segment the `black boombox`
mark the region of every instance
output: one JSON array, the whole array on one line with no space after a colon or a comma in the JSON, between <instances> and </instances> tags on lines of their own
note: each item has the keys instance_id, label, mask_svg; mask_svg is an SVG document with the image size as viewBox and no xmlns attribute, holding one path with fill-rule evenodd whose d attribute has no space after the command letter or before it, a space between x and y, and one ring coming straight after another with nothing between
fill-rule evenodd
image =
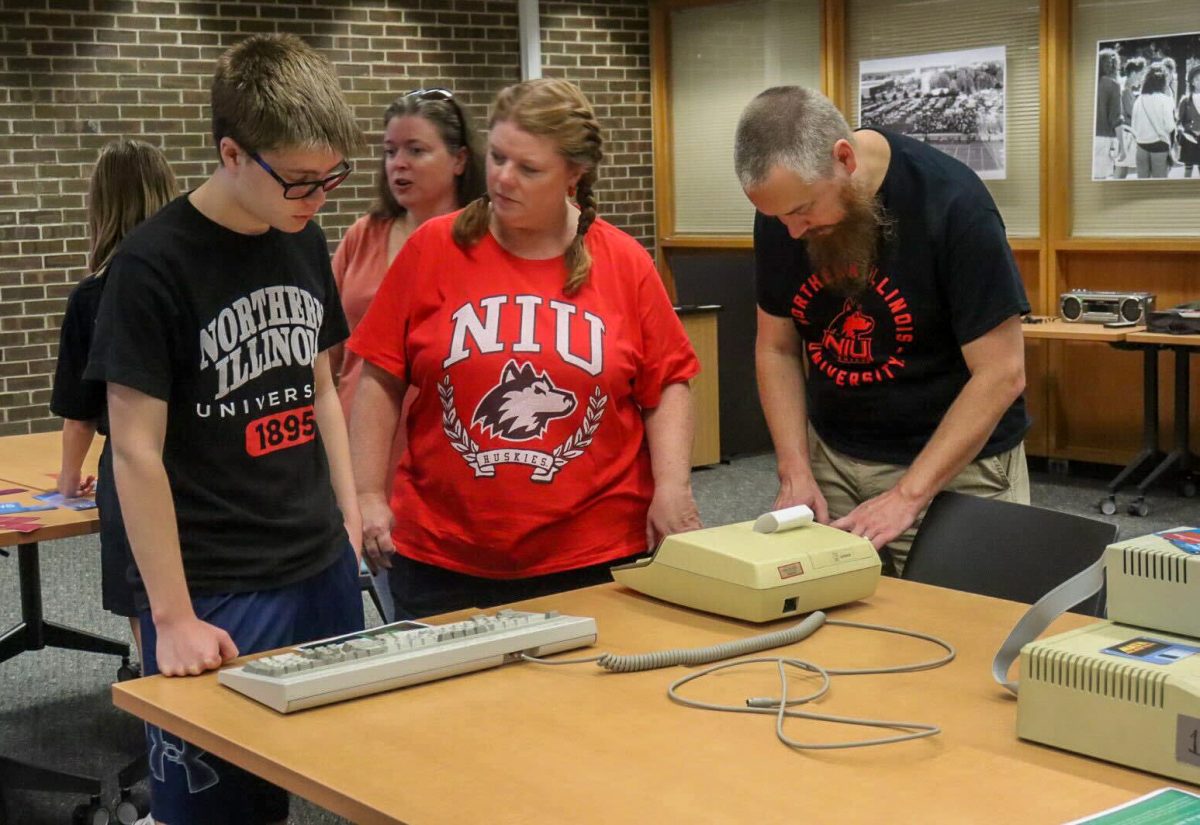
<instances>
[{"instance_id":1,"label":"black boombox","mask_svg":"<svg viewBox=\"0 0 1200 825\"><path fill-rule=\"evenodd\" d=\"M1060 295L1060 314L1064 321L1090 323L1144 323L1155 305L1155 295L1147 292L1114 292L1076 289Z\"/></svg>"}]
</instances>

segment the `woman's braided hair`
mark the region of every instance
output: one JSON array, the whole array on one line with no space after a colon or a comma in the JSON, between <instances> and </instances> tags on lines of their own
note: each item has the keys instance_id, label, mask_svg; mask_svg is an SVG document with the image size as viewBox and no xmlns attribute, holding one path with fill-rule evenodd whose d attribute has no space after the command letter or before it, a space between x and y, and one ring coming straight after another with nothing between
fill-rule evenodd
<instances>
[{"instance_id":1,"label":"woman's braided hair","mask_svg":"<svg viewBox=\"0 0 1200 825\"><path fill-rule=\"evenodd\" d=\"M575 85L565 80L545 78L525 81L502 90L494 103L489 121L489 129L501 122L509 122L526 132L553 140L564 158L583 172L575 188L574 197L580 209L577 232L565 252L566 276L564 287L566 294L574 293L586 283L591 268L591 257L584 242L585 235L597 217L596 203L593 189L603 157L603 140L599 124L589 102ZM465 249L477 243L489 229L489 203L487 194L469 204L454 222L453 235L456 245Z\"/></svg>"}]
</instances>

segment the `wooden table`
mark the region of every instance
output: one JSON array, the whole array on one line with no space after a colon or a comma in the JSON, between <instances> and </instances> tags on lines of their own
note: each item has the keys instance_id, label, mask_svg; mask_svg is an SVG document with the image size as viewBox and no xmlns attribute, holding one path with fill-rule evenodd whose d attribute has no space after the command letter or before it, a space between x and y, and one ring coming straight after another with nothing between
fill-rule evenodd
<instances>
[{"instance_id":1,"label":"wooden table","mask_svg":"<svg viewBox=\"0 0 1200 825\"><path fill-rule=\"evenodd\" d=\"M904 675L835 677L831 694L814 708L823 712L931 722L944 727L939 736L908 743L837 751L793 751L775 740L773 717L697 711L674 704L666 696L666 685L688 671L679 668L611 675L592 665L548 667L522 663L284 716L219 685L215 673L191 678L150 677L113 686L116 705L358 823L775 823L982 822L1058 823L1123 802L1169 782L1157 777L1016 739L1014 699L990 679L990 658L1026 606L894 579L884 579L873 598L831 612L831 617L890 624L937 634L958 647L958 659L941 669ZM711 644L788 625L756 626L668 605L613 584L535 600L526 605L596 617L600 636L594 652L632 653ZM829 667L897 664L934 658L938 650L926 642L831 625L787 652ZM691 697L736 704L751 696L777 695L777 676L772 665L748 672L728 671L682 688ZM876 731L792 720L786 731L804 741L847 741ZM1057 620L1055 632L1088 623L1087 617L1068 615Z\"/></svg>"},{"instance_id":2,"label":"wooden table","mask_svg":"<svg viewBox=\"0 0 1200 825\"><path fill-rule=\"evenodd\" d=\"M0 635L0 664L22 652L39 650L50 646L121 656L124 665L129 664L130 649L127 643L46 620L43 611L39 557L39 542L99 532L98 510L75 511L63 508L34 513L43 526L29 534L0 528L0 548L16 546L21 603L21 621ZM28 504L39 503L32 496L36 492L53 490L61 459L61 433L53 433L0 437L0 488L25 487L27 492L0 496L0 501L19 501ZM28 764L0 754L0 806L3 802L3 785L40 790L80 793L96 797L102 789L98 779ZM97 438L83 465L85 473L96 473L102 441Z\"/></svg>"},{"instance_id":3,"label":"wooden table","mask_svg":"<svg viewBox=\"0 0 1200 825\"><path fill-rule=\"evenodd\" d=\"M1023 338L1076 341L1095 341L1109 343L1123 341L1133 331L1145 330L1144 326L1116 328L1108 328L1101 324L1073 322L1067 322L1060 319L1053 318L1034 323L1027 322L1022 324Z\"/></svg>"},{"instance_id":4,"label":"wooden table","mask_svg":"<svg viewBox=\"0 0 1200 825\"><path fill-rule=\"evenodd\" d=\"M1193 469L1200 464L1190 447L1189 431L1190 423L1190 356L1193 351L1200 350L1200 335L1182 335L1154 333L1139 329L1126 335L1124 346L1142 349L1145 353L1147 373L1154 373L1153 389L1154 407L1154 448L1157 453L1157 354L1162 350L1173 350L1175 358L1174 393L1174 429L1171 449L1138 485L1139 496L1144 497L1145 492L1163 473L1172 468L1178 468L1183 477L1179 492L1188 497L1196 494L1196 482L1192 475ZM1147 377L1145 391L1149 394L1151 383ZM1140 498L1135 506L1142 503Z\"/></svg>"},{"instance_id":5,"label":"wooden table","mask_svg":"<svg viewBox=\"0 0 1200 825\"><path fill-rule=\"evenodd\" d=\"M1130 514L1145 516L1150 512L1145 497L1150 487L1167 471L1177 467L1182 474L1180 493L1189 497L1196 494L1196 484L1191 472L1198 463L1189 445L1190 393L1189 354L1200 347L1200 335L1177 335L1147 332L1145 326L1109 328L1101 324L1075 323L1055 320L1022 324L1025 339L1104 342L1121 349L1142 351L1143 361L1143 434L1141 449L1107 486L1108 496L1100 505L1101 512L1111 515L1117 511L1115 495L1135 475L1142 475L1136 486L1136 497L1129 507ZM1158 355L1164 348L1175 352L1174 435L1172 449L1165 455L1159 448Z\"/></svg>"},{"instance_id":6,"label":"wooden table","mask_svg":"<svg viewBox=\"0 0 1200 825\"><path fill-rule=\"evenodd\" d=\"M0 662L26 651L38 650L50 646L118 655L128 664L129 646L122 642L44 620L42 605L38 542L99 532L98 510L75 511L63 508L29 514L37 517L43 526L29 534L0 528L0 548L17 546L23 620L0 636ZM28 492L0 496L0 501L18 501L28 504L38 504L32 493L55 489L55 476L61 463L61 433L40 433L0 438L0 488L26 487ZM97 439L83 464L85 473L95 473L103 440Z\"/></svg>"}]
</instances>

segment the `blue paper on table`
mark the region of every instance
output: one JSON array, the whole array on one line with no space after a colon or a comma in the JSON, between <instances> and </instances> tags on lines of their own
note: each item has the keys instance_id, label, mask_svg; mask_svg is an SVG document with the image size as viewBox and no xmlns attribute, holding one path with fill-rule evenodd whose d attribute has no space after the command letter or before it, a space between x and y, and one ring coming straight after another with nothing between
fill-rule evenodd
<instances>
[{"instance_id":1,"label":"blue paper on table","mask_svg":"<svg viewBox=\"0 0 1200 825\"><path fill-rule=\"evenodd\" d=\"M45 511L55 509L55 506L50 504L38 505L25 505L18 502L4 502L0 504L0 514L8 514L15 513Z\"/></svg>"},{"instance_id":2,"label":"blue paper on table","mask_svg":"<svg viewBox=\"0 0 1200 825\"><path fill-rule=\"evenodd\" d=\"M34 498L56 507L61 507L77 511L92 509L97 506L95 500L90 498L68 498L57 492L34 494Z\"/></svg>"}]
</instances>

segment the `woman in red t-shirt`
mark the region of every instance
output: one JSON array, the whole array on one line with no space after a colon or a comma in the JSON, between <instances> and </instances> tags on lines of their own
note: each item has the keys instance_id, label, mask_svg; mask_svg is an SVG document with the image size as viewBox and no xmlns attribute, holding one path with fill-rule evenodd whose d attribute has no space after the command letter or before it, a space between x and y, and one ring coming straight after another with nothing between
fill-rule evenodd
<instances>
[{"instance_id":1,"label":"woman in red t-shirt","mask_svg":"<svg viewBox=\"0 0 1200 825\"><path fill-rule=\"evenodd\" d=\"M608 567L645 552L667 534L700 527L688 480L693 422L688 380L698 372L699 364L646 251L632 238L597 217L592 190L602 156L602 134L590 105L576 87L566 81L545 79L522 82L499 93L490 121L486 195L457 214L431 219L412 235L394 262L348 347L365 361L351 418L352 454L364 522L364 549L370 563L388 567L397 618L420 617L470 606L485 607L610 580ZM386 501L387 451L408 386L420 388L406 423L408 444Z\"/></svg>"}]
</instances>

